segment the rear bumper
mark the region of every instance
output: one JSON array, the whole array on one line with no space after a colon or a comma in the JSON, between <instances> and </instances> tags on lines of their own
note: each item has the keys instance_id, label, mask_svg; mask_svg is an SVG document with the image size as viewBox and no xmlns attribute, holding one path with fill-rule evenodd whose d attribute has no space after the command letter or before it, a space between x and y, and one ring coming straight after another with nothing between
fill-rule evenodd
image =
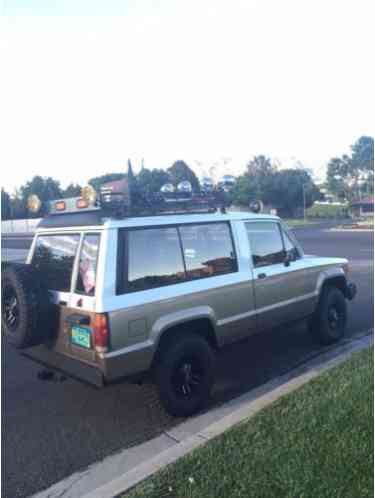
<instances>
[{"instance_id":1,"label":"rear bumper","mask_svg":"<svg viewBox=\"0 0 375 498\"><path fill-rule=\"evenodd\" d=\"M347 282L346 287L344 293L345 297L349 300L353 300L357 293L357 288L356 284L349 282Z\"/></svg>"},{"instance_id":2,"label":"rear bumper","mask_svg":"<svg viewBox=\"0 0 375 498\"><path fill-rule=\"evenodd\" d=\"M149 369L151 365L153 354L153 344L147 341L146 342L135 345L112 352L100 355L97 366L88 364L80 358L74 358L58 352L43 345L30 348L23 350L21 354L32 360L37 362L49 369L58 371L78 380L100 388L117 381L122 380L132 381L143 377Z\"/></svg>"},{"instance_id":3,"label":"rear bumper","mask_svg":"<svg viewBox=\"0 0 375 498\"><path fill-rule=\"evenodd\" d=\"M102 371L98 368L56 352L44 346L38 346L21 351L23 355L39 363L47 368L61 372L71 377L99 388L104 386L104 379Z\"/></svg>"}]
</instances>

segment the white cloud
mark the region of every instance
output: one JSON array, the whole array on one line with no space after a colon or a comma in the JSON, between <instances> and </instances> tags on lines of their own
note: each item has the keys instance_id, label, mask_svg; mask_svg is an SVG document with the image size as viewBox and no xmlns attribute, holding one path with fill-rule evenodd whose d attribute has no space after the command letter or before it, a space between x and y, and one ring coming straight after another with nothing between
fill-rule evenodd
<instances>
[{"instance_id":1,"label":"white cloud","mask_svg":"<svg viewBox=\"0 0 375 498\"><path fill-rule=\"evenodd\" d=\"M0 52L1 137L0 158L6 188L12 188L35 174L51 175L60 179L64 185L71 181L85 182L89 177L124 167L129 156L139 165L143 156L147 167L169 166L174 159L199 160L208 164L225 156L233 158L232 164L237 172L253 154L262 153L283 158L296 157L318 171L332 155L343 153L360 134L371 134L374 114L372 52L372 21L375 5L369 1L266 1L147 2L140 0L131 3L128 11L117 17L13 16L3 17ZM65 10L60 13L70 14L74 4L65 4ZM111 10L98 12L112 14L116 2L111 2ZM38 3L36 13L42 13L44 6ZM24 12L20 0L17 12ZM26 2L28 13L33 1Z\"/></svg>"}]
</instances>

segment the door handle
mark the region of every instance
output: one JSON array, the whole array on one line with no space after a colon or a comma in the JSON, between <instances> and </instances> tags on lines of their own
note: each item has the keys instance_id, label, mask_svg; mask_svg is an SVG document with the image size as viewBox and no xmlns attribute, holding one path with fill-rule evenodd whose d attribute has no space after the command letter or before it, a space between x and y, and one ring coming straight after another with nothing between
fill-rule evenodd
<instances>
[{"instance_id":1,"label":"door handle","mask_svg":"<svg viewBox=\"0 0 375 498\"><path fill-rule=\"evenodd\" d=\"M260 273L259 275L258 273L258 278L261 279L267 278L265 277L268 276L264 273Z\"/></svg>"}]
</instances>

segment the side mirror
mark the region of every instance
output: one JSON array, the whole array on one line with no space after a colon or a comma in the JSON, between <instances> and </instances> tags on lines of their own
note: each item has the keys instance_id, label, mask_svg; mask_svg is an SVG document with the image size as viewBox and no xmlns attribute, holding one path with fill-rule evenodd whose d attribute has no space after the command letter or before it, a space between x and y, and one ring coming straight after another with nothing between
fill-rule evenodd
<instances>
[{"instance_id":1,"label":"side mirror","mask_svg":"<svg viewBox=\"0 0 375 498\"><path fill-rule=\"evenodd\" d=\"M284 261L284 265L286 266L290 266L290 264L294 259L292 254L290 253L286 253L285 256Z\"/></svg>"}]
</instances>

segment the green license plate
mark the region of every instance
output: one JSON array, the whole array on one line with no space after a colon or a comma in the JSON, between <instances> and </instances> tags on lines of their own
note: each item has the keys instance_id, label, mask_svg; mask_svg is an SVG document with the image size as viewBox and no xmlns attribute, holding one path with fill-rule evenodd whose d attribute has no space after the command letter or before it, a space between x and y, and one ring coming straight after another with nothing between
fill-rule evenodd
<instances>
[{"instance_id":1,"label":"green license plate","mask_svg":"<svg viewBox=\"0 0 375 498\"><path fill-rule=\"evenodd\" d=\"M91 330L89 329L73 325L72 329L71 338L72 343L81 347L86 348L91 348Z\"/></svg>"}]
</instances>

